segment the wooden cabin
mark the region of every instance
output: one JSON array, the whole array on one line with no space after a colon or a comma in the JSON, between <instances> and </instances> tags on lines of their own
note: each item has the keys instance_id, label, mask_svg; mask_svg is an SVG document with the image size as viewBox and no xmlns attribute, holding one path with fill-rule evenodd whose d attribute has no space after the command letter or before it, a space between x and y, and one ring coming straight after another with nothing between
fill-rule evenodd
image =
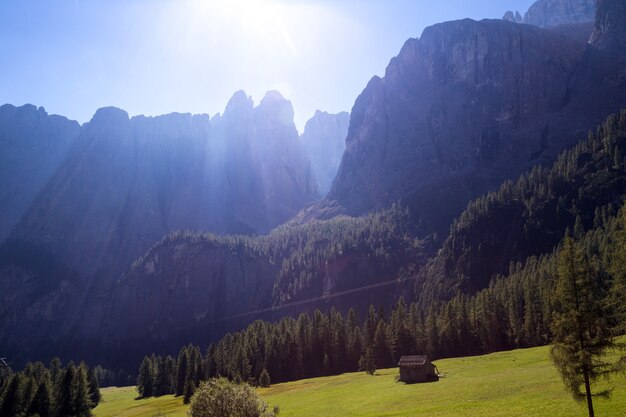
<instances>
[{"instance_id":1,"label":"wooden cabin","mask_svg":"<svg viewBox=\"0 0 626 417\"><path fill-rule=\"evenodd\" d=\"M400 376L399 380L406 383L412 383L432 381L438 381L438 376L435 365L430 362L427 356L423 355L413 355L411 356L402 356L398 364L400 372Z\"/></svg>"}]
</instances>

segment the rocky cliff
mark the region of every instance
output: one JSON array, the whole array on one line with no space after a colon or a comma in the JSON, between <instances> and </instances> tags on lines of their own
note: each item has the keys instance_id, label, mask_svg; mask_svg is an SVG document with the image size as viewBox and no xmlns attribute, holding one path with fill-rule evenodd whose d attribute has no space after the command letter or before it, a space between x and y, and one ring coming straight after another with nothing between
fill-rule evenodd
<instances>
[{"instance_id":1,"label":"rocky cliff","mask_svg":"<svg viewBox=\"0 0 626 417\"><path fill-rule=\"evenodd\" d=\"M52 176L64 159L68 151L78 136L80 127L78 123L57 115L48 115L44 109L29 105L18 107L7 105L0 106L0 214L0 243L4 240L32 203L38 193Z\"/></svg>"},{"instance_id":2,"label":"rocky cliff","mask_svg":"<svg viewBox=\"0 0 626 417\"><path fill-rule=\"evenodd\" d=\"M579 140L580 136L610 112L603 108L601 113L596 111L598 105L623 102L624 91L611 92L605 99L586 101L583 94L571 96L571 79L583 59L591 29L590 25L566 26L549 30L497 20L463 20L439 24L426 29L420 38L408 40L396 58L392 59L383 78L374 77L356 101L352 111L345 152L337 176L327 197L320 203L300 214L299 219L331 217L340 213L358 215L399 200L407 202L421 219L425 232L445 230L454 216L458 215L469 200L534 164L552 161L558 152ZM563 117L574 101L585 108L576 108L576 116L564 123Z\"/></svg>"},{"instance_id":3,"label":"rocky cliff","mask_svg":"<svg viewBox=\"0 0 626 417\"><path fill-rule=\"evenodd\" d=\"M590 42L594 47L599 49L608 50L612 53L622 57L626 54L626 2L618 0L597 0L597 11L595 19L595 28L591 38Z\"/></svg>"},{"instance_id":4,"label":"rocky cliff","mask_svg":"<svg viewBox=\"0 0 626 417\"><path fill-rule=\"evenodd\" d=\"M546 28L562 25L593 22L596 8L595 0L539 0L532 4L523 17L517 12L507 11L503 17L503 19L511 22L528 24Z\"/></svg>"},{"instance_id":5,"label":"rocky cliff","mask_svg":"<svg viewBox=\"0 0 626 417\"><path fill-rule=\"evenodd\" d=\"M594 17L596 4L596 0L540 0L532 4L524 16L524 23L544 27L554 27L559 25L589 22L594 22Z\"/></svg>"},{"instance_id":6,"label":"rocky cliff","mask_svg":"<svg viewBox=\"0 0 626 417\"><path fill-rule=\"evenodd\" d=\"M327 193L337 172L345 147L345 141L349 124L349 115L346 111L336 114L330 114L326 112L322 112L318 110L312 118L306 123L304 131L300 138L308 154L311 161L311 166L317 182L319 192L322 196Z\"/></svg>"}]
</instances>

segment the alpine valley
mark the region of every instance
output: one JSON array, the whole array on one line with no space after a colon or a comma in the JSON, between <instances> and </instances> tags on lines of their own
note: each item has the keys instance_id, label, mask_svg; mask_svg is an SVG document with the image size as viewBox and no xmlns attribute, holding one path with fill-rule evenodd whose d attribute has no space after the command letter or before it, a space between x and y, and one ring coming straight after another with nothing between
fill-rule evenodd
<instances>
[{"instance_id":1,"label":"alpine valley","mask_svg":"<svg viewBox=\"0 0 626 417\"><path fill-rule=\"evenodd\" d=\"M557 249L570 230L593 251L619 239L618 217L626 192L626 2L618 0L538 0L524 16L509 11L502 20L458 20L427 27L419 38L408 39L381 77L372 77L356 100L350 114L317 111L299 136L291 103L273 90L256 105L244 91L235 92L222 113L214 116L173 113L155 117L130 117L123 109L99 108L88 123L80 124L31 105L0 107L0 352L17 364L60 357L135 372L144 354L173 355L185 344L207 345L260 319L273 322L316 310L367 317L370 304L389 312L402 296L421 320L441 318L454 307L490 297L502 301L500 319L512 328L477 350L468 349L449 327L439 329L451 342L438 356L480 353L550 343L548 326L549 305L539 306L547 315L537 321L523 322L530 305L522 288L544 291ZM493 294L504 287L517 303L511 306Z\"/></svg>"}]
</instances>

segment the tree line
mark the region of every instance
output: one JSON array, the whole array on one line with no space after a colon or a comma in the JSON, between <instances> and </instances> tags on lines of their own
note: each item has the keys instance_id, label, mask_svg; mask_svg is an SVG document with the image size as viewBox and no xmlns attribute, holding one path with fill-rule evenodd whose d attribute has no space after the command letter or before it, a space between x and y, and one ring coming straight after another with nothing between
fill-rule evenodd
<instances>
[{"instance_id":1,"label":"tree line","mask_svg":"<svg viewBox=\"0 0 626 417\"><path fill-rule=\"evenodd\" d=\"M218 376L254 384L285 381L395 366L401 355L423 353L434 359L487 353L500 350L543 345L555 340L554 315L558 310L560 300L555 295L559 273L559 247L552 252L527 259L525 263L511 263L508 275L497 275L488 287L472 295L460 292L448 301L435 303L424 309L416 302L408 304L401 297L388 315L383 308L371 307L362 321L353 309L345 315L333 308L328 312L301 313L297 318L286 317L277 322L256 321L242 331L228 334L208 348L203 354L199 347L191 345L183 347L177 357L146 356L139 369L138 390L142 396L170 394L182 395L188 400L202 381ZM607 214L597 223L598 227L587 231L577 230L576 243L593 273L592 283L606 306L607 326L623 331L626 327L626 205L617 216L616 209L609 205L598 212Z\"/></svg>"},{"instance_id":2,"label":"tree line","mask_svg":"<svg viewBox=\"0 0 626 417\"><path fill-rule=\"evenodd\" d=\"M77 365L70 362L63 368L60 359L54 358L48 368L42 362L28 363L22 371L16 372L5 369L0 378L0 417L29 417L33 416L44 417L87 417L92 415L91 410L101 401L101 396L98 382L94 368L90 368L83 362Z\"/></svg>"}]
</instances>

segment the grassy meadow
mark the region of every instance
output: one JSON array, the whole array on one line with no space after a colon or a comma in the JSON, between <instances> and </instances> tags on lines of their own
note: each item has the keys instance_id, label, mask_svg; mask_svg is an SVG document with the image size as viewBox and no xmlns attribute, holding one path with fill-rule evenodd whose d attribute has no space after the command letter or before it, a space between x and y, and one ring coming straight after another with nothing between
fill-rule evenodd
<instances>
[{"instance_id":1,"label":"grassy meadow","mask_svg":"<svg viewBox=\"0 0 626 417\"><path fill-rule=\"evenodd\" d=\"M277 404L281 410L280 417L287 417L414 416L544 416L557 417L586 416L585 404L574 402L566 391L549 357L549 346L490 354L482 356L439 360L435 362L444 377L433 383L407 385L396 382L397 368L379 370L373 377L360 372L273 385L269 388L259 390L260 395L272 405ZM151 417L159 408L166 416L185 416L187 407L182 404L182 399L171 396L138 400L134 387L102 389L103 401L95 410L95 417L123 416L128 417L142 416ZM608 385L615 388L611 400L595 399L596 415L606 417L626 417L626 377L620 376L612 379Z\"/></svg>"}]
</instances>

